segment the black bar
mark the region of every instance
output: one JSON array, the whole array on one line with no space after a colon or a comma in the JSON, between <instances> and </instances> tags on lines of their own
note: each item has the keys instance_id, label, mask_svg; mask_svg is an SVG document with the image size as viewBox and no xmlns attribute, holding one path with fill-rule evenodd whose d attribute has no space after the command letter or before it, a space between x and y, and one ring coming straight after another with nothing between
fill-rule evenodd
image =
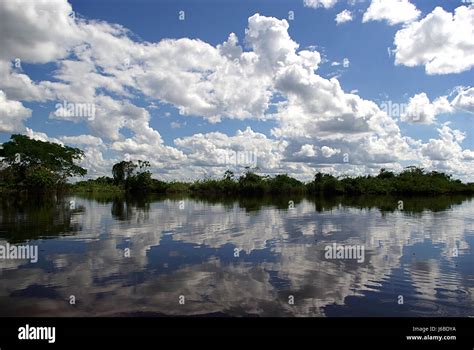
<instances>
[{"instance_id":1,"label":"black bar","mask_svg":"<svg viewBox=\"0 0 474 350\"><path fill-rule=\"evenodd\" d=\"M28 348L64 348L68 345L93 346L105 341L109 344L120 345L142 341L148 342L160 337L171 336L180 341L183 337L194 336L261 336L278 337L285 336L312 337L331 342L334 345L348 342L361 345L378 344L380 348L394 344L417 348L424 347L435 348L474 349L474 318L238 318L216 317L161 317L157 318L145 317L125 318L0 318L0 350ZM19 328L27 325L37 327L56 327L55 342L51 344L46 340L18 340ZM450 339L436 340L431 339L417 340L408 340L406 336L456 336L455 340Z\"/></svg>"}]
</instances>

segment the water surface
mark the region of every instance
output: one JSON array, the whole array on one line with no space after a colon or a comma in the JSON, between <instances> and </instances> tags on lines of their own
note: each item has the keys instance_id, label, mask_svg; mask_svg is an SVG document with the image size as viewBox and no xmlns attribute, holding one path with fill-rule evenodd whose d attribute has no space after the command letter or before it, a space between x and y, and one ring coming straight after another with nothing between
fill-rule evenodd
<instances>
[{"instance_id":1,"label":"water surface","mask_svg":"<svg viewBox=\"0 0 474 350\"><path fill-rule=\"evenodd\" d=\"M19 260L0 260L0 316L91 316L182 315L278 316L474 316L474 200L461 197L405 198L400 211L400 198L389 197L265 199L250 198L205 200L188 198L120 198L68 196L49 198L4 197L0 207L0 243L39 245L38 263ZM356 245L365 247L364 261L360 263L352 259L326 259L325 247L334 243L341 245Z\"/></svg>"}]
</instances>

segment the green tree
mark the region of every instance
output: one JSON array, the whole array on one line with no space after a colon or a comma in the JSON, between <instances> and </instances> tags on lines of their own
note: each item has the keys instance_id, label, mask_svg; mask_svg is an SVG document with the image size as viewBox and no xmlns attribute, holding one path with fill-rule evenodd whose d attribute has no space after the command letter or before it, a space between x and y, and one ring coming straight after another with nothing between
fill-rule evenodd
<instances>
[{"instance_id":1,"label":"green tree","mask_svg":"<svg viewBox=\"0 0 474 350\"><path fill-rule=\"evenodd\" d=\"M126 190L131 191L147 191L151 189L154 185L154 181L151 177L151 172L147 169L150 167L150 163L147 161L138 160L137 163L130 161L122 161L113 165L112 172L114 179L115 184L124 186Z\"/></svg>"},{"instance_id":2,"label":"green tree","mask_svg":"<svg viewBox=\"0 0 474 350\"><path fill-rule=\"evenodd\" d=\"M124 184L128 177L130 177L133 173L137 166L131 161L121 161L121 162L114 164L112 169L112 173L115 183L115 184L120 185Z\"/></svg>"},{"instance_id":3,"label":"green tree","mask_svg":"<svg viewBox=\"0 0 474 350\"><path fill-rule=\"evenodd\" d=\"M391 179L395 177L395 174L393 172L389 171L388 172L385 168L381 168L379 174L378 173L377 178L382 179Z\"/></svg>"},{"instance_id":4,"label":"green tree","mask_svg":"<svg viewBox=\"0 0 474 350\"><path fill-rule=\"evenodd\" d=\"M67 178L74 176L84 176L88 171L74 163L83 158L84 154L82 150L50 142L46 142L29 138L28 136L16 134L11 136L10 140L2 145L0 152L1 162L5 172L9 174L9 185L20 186L25 186L40 190L46 188L58 186L66 183Z\"/></svg>"}]
</instances>

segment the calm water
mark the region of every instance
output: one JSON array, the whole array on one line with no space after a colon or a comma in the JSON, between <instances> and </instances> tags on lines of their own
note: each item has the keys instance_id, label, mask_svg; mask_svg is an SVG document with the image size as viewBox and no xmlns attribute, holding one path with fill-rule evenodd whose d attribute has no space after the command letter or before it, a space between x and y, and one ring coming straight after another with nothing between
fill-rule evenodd
<instances>
[{"instance_id":1,"label":"calm water","mask_svg":"<svg viewBox=\"0 0 474 350\"><path fill-rule=\"evenodd\" d=\"M0 260L0 316L232 315L241 316L474 316L474 200L467 198L405 198L402 211L398 209L398 198L379 197L314 199L232 199L208 201L185 198L86 198L70 196L63 198L3 198L0 207L0 244L38 245L39 254L37 263L21 260ZM334 244L364 246L364 261L325 258L325 247ZM288 209L288 200L294 200L294 209Z\"/></svg>"}]
</instances>

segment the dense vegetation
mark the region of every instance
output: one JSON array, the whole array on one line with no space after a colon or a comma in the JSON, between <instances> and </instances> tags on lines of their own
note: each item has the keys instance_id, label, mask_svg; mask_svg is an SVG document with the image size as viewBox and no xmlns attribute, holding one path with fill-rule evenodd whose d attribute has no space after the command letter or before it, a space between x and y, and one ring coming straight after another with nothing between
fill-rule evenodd
<instances>
[{"instance_id":1,"label":"dense vegetation","mask_svg":"<svg viewBox=\"0 0 474 350\"><path fill-rule=\"evenodd\" d=\"M350 195L373 194L383 195L390 194L421 194L430 195L439 194L474 193L474 183L465 184L458 180L454 180L448 175L434 171L426 173L422 168L410 167L398 174L382 169L377 176L343 177L338 178L328 174L317 173L312 181L306 184L285 174L273 176L259 175L249 169L241 176L237 178L232 171L227 170L221 179L211 179L199 180L191 183L175 182L164 182L152 179L149 171L133 173L118 182L113 178L101 178L75 184L73 188L94 192L110 186L127 191L136 191L156 193L188 193L200 196L246 195L273 195L278 196L312 194Z\"/></svg>"},{"instance_id":2,"label":"dense vegetation","mask_svg":"<svg viewBox=\"0 0 474 350\"><path fill-rule=\"evenodd\" d=\"M314 181L307 184L308 192L313 193L354 194L387 194L392 193L405 194L432 194L465 193L474 192L474 183L464 184L459 180L455 180L449 175L435 171L429 172L425 172L422 168L414 167L408 167L398 174L382 169L377 176L363 176L352 178L347 177L337 178L331 175L318 173L315 176Z\"/></svg>"},{"instance_id":3,"label":"dense vegetation","mask_svg":"<svg viewBox=\"0 0 474 350\"><path fill-rule=\"evenodd\" d=\"M86 174L86 170L75 164L75 162L81 159L84 154L82 150L53 143L31 139L24 135L12 135L11 140L3 144L0 150L0 186L4 188L25 189L37 191L61 188L66 184L68 178L74 176L82 176Z\"/></svg>"},{"instance_id":4,"label":"dense vegetation","mask_svg":"<svg viewBox=\"0 0 474 350\"><path fill-rule=\"evenodd\" d=\"M460 181L452 179L450 175L434 171L427 172L417 167L409 167L397 174L382 168L378 176L338 177L329 174L317 173L312 181L306 184L285 174L281 174L274 176L260 175L248 168L243 175L236 177L232 171L227 170L220 179L211 179L199 180L191 183L179 182L165 182L152 178L149 162L140 160L138 162L122 161L115 164L111 170L113 177L100 177L94 180L81 181L68 186L72 191L93 193L101 192L148 193L188 193L198 196L251 195L273 195L277 196L309 194L313 195L324 194L340 195L347 194L439 194L474 193L474 183L465 184ZM1 162L0 177L0 188L11 188L41 191L66 187L68 177L85 175L87 171L74 163L83 157L84 153L79 149L31 139L23 135L12 135L9 142L4 143L0 151Z\"/></svg>"}]
</instances>

